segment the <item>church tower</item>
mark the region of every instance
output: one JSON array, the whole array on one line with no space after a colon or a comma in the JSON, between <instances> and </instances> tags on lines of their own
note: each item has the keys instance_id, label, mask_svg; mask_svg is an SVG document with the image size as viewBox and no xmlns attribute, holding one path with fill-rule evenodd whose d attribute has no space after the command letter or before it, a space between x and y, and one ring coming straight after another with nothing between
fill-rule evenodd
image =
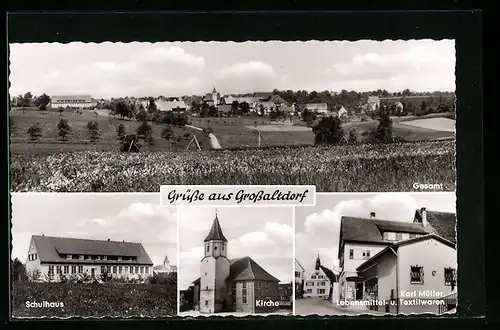
<instances>
[{"instance_id":1,"label":"church tower","mask_svg":"<svg viewBox=\"0 0 500 330\"><path fill-rule=\"evenodd\" d=\"M211 229L204 241L204 257L201 262L200 296L200 313L214 313L222 311L227 298L228 289L226 286L226 280L230 272L230 263L227 257L227 240L224 235L221 228L218 217L216 213Z\"/></svg>"},{"instance_id":2,"label":"church tower","mask_svg":"<svg viewBox=\"0 0 500 330\"><path fill-rule=\"evenodd\" d=\"M315 264L315 273L318 274L319 274L321 264L319 255L319 251L318 254Z\"/></svg>"},{"instance_id":3,"label":"church tower","mask_svg":"<svg viewBox=\"0 0 500 330\"><path fill-rule=\"evenodd\" d=\"M216 89L214 85L214 87L212 93L212 99L214 104L212 104L216 107L218 106L219 102L219 94Z\"/></svg>"}]
</instances>

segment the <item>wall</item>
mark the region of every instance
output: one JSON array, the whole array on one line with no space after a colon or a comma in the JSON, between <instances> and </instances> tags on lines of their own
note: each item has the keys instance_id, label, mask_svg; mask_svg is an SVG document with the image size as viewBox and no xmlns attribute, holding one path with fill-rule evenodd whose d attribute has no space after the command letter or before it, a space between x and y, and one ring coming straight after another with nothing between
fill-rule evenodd
<instances>
[{"instance_id":1,"label":"wall","mask_svg":"<svg viewBox=\"0 0 500 330\"><path fill-rule=\"evenodd\" d=\"M34 270L37 269L41 271L46 274L48 270L42 271L44 270L41 266L39 255L36 260L29 260L29 255L32 254L36 253L38 256L38 253L33 239L31 239L30 246L28 251L28 255L26 257L26 268L27 274L28 276L33 273Z\"/></svg>"},{"instance_id":2,"label":"wall","mask_svg":"<svg viewBox=\"0 0 500 330\"><path fill-rule=\"evenodd\" d=\"M402 291L415 292L418 299L420 291L433 290L444 295L452 293L451 286L445 285L444 274L444 268L449 267L457 269L457 254L455 249L435 239L432 238L427 240L407 245L400 246L398 253L399 259L398 269L399 277L399 288L398 296ZM424 276L423 284L410 284L410 266L415 265L423 266ZM401 306L400 313L424 312L437 312L437 306L420 305L418 306ZM425 300L438 298L435 294L430 297L422 296L420 298ZM435 270L435 275L431 274ZM456 292L456 288L452 292Z\"/></svg>"},{"instance_id":3,"label":"wall","mask_svg":"<svg viewBox=\"0 0 500 330\"><path fill-rule=\"evenodd\" d=\"M321 268L318 273L314 272L314 271L309 274L304 281L304 298L328 298L331 284L328 278ZM323 289L326 291L321 294L316 291L319 289ZM323 277L319 279L318 278L312 279L311 276L317 276L320 275ZM307 293L308 288L313 291L311 293ZM308 286L307 283L312 283L312 286ZM322 282L325 285L321 285Z\"/></svg>"},{"instance_id":4,"label":"wall","mask_svg":"<svg viewBox=\"0 0 500 330\"><path fill-rule=\"evenodd\" d=\"M254 281L237 281L236 284L236 301L235 311L237 312L254 313L255 309L255 298L254 294L255 292L254 285ZM246 284L247 296L246 303L243 303L243 282L247 283Z\"/></svg>"},{"instance_id":5,"label":"wall","mask_svg":"<svg viewBox=\"0 0 500 330\"><path fill-rule=\"evenodd\" d=\"M383 249L388 245L375 244L351 243L347 242L349 243L345 243L344 250L344 262L343 271L355 271L358 266L359 266L367 260L367 258L363 258L362 253L367 250L371 251L370 252L370 257L372 257ZM349 253L350 249L354 249L354 259L349 259Z\"/></svg>"},{"instance_id":6,"label":"wall","mask_svg":"<svg viewBox=\"0 0 500 330\"><path fill-rule=\"evenodd\" d=\"M216 259L209 257L205 257L202 261L200 267L200 275L201 279L200 290L200 313L215 313L215 279L216 273L215 269L216 265L215 266Z\"/></svg>"},{"instance_id":7,"label":"wall","mask_svg":"<svg viewBox=\"0 0 500 330\"><path fill-rule=\"evenodd\" d=\"M259 307L255 305L255 301L260 299L265 300L269 300L275 302L280 302L279 287L277 282L253 281L254 293L254 313L270 313L280 308L272 307ZM256 283L260 283L260 290L258 284ZM267 282L267 287L266 285Z\"/></svg>"},{"instance_id":8,"label":"wall","mask_svg":"<svg viewBox=\"0 0 500 330\"><path fill-rule=\"evenodd\" d=\"M215 311L222 311L223 307L227 307L224 302L227 296L227 293L230 288L227 288L227 284L226 279L230 273L230 263L228 259L224 257L220 257L216 259L215 268L216 277L215 284Z\"/></svg>"},{"instance_id":9,"label":"wall","mask_svg":"<svg viewBox=\"0 0 500 330\"><path fill-rule=\"evenodd\" d=\"M60 107L65 108L69 107L70 108L93 108L94 106L95 105L91 102L74 103L72 102L60 102L55 103L51 103L51 107L56 109Z\"/></svg>"}]
</instances>

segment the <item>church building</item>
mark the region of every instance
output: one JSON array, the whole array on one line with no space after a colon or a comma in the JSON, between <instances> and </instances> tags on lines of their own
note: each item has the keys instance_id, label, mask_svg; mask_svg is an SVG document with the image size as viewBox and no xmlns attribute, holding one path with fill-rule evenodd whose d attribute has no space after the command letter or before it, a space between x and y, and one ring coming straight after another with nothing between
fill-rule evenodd
<instances>
[{"instance_id":1,"label":"church building","mask_svg":"<svg viewBox=\"0 0 500 330\"><path fill-rule=\"evenodd\" d=\"M331 297L331 292L333 285L336 281L334 273L329 269L321 265L319 253L315 263L315 267L313 272L309 273L304 282L303 295L304 298L323 298L327 299Z\"/></svg>"},{"instance_id":2,"label":"church building","mask_svg":"<svg viewBox=\"0 0 500 330\"><path fill-rule=\"evenodd\" d=\"M279 302L279 280L270 274L249 256L232 259L228 259L228 242L222 231L217 214L216 215L211 228L204 242L204 255L200 265L200 278L194 281L194 309L207 314L223 312L269 313L279 308L278 306L269 306L269 302Z\"/></svg>"}]
</instances>

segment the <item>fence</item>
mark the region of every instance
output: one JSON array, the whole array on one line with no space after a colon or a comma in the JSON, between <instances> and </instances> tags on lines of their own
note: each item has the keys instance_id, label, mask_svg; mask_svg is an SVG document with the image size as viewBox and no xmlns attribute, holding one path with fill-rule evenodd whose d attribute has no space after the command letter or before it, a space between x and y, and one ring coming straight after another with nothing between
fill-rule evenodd
<instances>
[{"instance_id":1,"label":"fence","mask_svg":"<svg viewBox=\"0 0 500 330\"><path fill-rule=\"evenodd\" d=\"M446 296L441 299L442 300L444 301L444 304L439 305L438 309L438 313L441 314L445 313L457 307L457 293L453 293L451 294Z\"/></svg>"}]
</instances>

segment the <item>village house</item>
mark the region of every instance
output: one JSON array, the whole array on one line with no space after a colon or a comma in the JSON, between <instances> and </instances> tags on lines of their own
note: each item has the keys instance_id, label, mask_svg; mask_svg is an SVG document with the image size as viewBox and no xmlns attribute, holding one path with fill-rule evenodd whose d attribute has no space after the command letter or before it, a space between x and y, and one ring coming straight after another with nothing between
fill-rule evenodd
<instances>
[{"instance_id":1,"label":"village house","mask_svg":"<svg viewBox=\"0 0 500 330\"><path fill-rule=\"evenodd\" d=\"M367 102L367 106L366 110L373 112L373 111L377 111L380 107L380 98L377 96L369 96Z\"/></svg>"},{"instance_id":2,"label":"village house","mask_svg":"<svg viewBox=\"0 0 500 330\"><path fill-rule=\"evenodd\" d=\"M356 300L363 301L368 298L389 301L394 300L398 301L394 310L385 306L373 306L373 309L388 308L390 312L404 313L403 309L398 307L401 298L399 290L407 289L422 290L435 290L447 294L452 293L451 285L448 290L444 282L448 283L447 276L456 271L455 229L456 217L453 213L433 212L422 208L415 212L414 221L410 223L406 222L379 220L373 211L368 218L342 217L338 254L341 271L339 280L340 288L338 297L333 297L333 300ZM431 280L423 281L423 269L431 269ZM442 281L442 285L437 282Z\"/></svg>"},{"instance_id":3,"label":"village house","mask_svg":"<svg viewBox=\"0 0 500 330\"><path fill-rule=\"evenodd\" d=\"M189 108L187 104L181 99L175 98L167 99L163 98L159 98L159 99L154 100L157 110L162 112L173 111L184 111L188 109ZM150 102L149 100L143 100L139 102L146 110L148 109Z\"/></svg>"},{"instance_id":4,"label":"village house","mask_svg":"<svg viewBox=\"0 0 500 330\"><path fill-rule=\"evenodd\" d=\"M90 95L55 95L51 96L51 100L49 104L51 108L64 108L85 109L92 109L96 107L97 103L92 99Z\"/></svg>"},{"instance_id":5,"label":"village house","mask_svg":"<svg viewBox=\"0 0 500 330\"><path fill-rule=\"evenodd\" d=\"M171 265L169 261L168 256L165 256L165 258L163 264L155 266L152 271L156 274L164 274L173 273L177 272L177 266L173 265Z\"/></svg>"},{"instance_id":6,"label":"village house","mask_svg":"<svg viewBox=\"0 0 500 330\"><path fill-rule=\"evenodd\" d=\"M141 243L123 242L107 240L96 240L33 235L30 243L26 265L27 274L40 274L43 281L60 281L63 277L78 276L89 276L95 279L100 279L102 273L106 273L112 277L133 278L143 278L153 274L153 263Z\"/></svg>"},{"instance_id":7,"label":"village house","mask_svg":"<svg viewBox=\"0 0 500 330\"><path fill-rule=\"evenodd\" d=\"M201 262L200 269L201 277L194 281L194 308L202 313L235 312L260 313L268 313L273 311L273 307L262 306L261 302L279 302L279 280L266 271L249 256L233 259L228 259L228 242L222 231L217 215L216 215L209 233L204 241L204 256Z\"/></svg>"},{"instance_id":8,"label":"village house","mask_svg":"<svg viewBox=\"0 0 500 330\"><path fill-rule=\"evenodd\" d=\"M314 270L305 278L304 283L304 289L303 298L324 298L326 299L331 297L333 285L336 281L333 272L329 269L321 265L319 254L315 262L315 266Z\"/></svg>"},{"instance_id":9,"label":"village house","mask_svg":"<svg viewBox=\"0 0 500 330\"><path fill-rule=\"evenodd\" d=\"M318 114L321 114L326 115L328 112L328 108L327 103L307 103L306 105L306 109L307 109Z\"/></svg>"},{"instance_id":10,"label":"village house","mask_svg":"<svg viewBox=\"0 0 500 330\"><path fill-rule=\"evenodd\" d=\"M344 106L341 106L337 113L337 116L340 118L346 118L348 114L348 113Z\"/></svg>"},{"instance_id":11,"label":"village house","mask_svg":"<svg viewBox=\"0 0 500 330\"><path fill-rule=\"evenodd\" d=\"M299 260L295 259L295 281L294 279L295 285L295 297L298 298L302 298L303 296L304 276L305 269L303 267L298 261Z\"/></svg>"}]
</instances>

